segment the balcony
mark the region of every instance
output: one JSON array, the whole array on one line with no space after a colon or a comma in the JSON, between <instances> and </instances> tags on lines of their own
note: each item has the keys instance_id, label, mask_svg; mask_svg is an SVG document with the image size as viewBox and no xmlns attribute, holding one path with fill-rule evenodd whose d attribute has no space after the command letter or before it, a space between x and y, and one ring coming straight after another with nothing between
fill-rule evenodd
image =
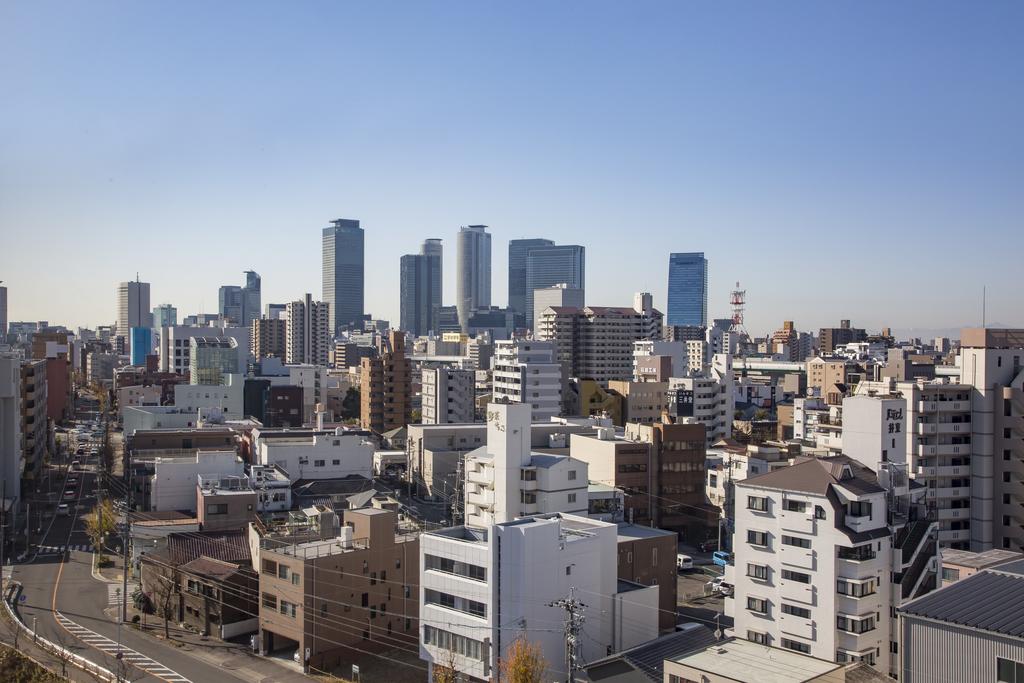
<instances>
[{"instance_id":1,"label":"balcony","mask_svg":"<svg viewBox=\"0 0 1024 683\"><path fill-rule=\"evenodd\" d=\"M970 540L970 530L946 530L940 530L938 533L939 540L943 542L949 542L966 541ZM940 520L942 515L940 510Z\"/></svg>"},{"instance_id":2,"label":"balcony","mask_svg":"<svg viewBox=\"0 0 1024 683\"><path fill-rule=\"evenodd\" d=\"M967 455L971 453L971 444L943 444L935 447L937 455Z\"/></svg>"},{"instance_id":3,"label":"balcony","mask_svg":"<svg viewBox=\"0 0 1024 683\"><path fill-rule=\"evenodd\" d=\"M929 498L966 498L970 497L970 487L941 487L928 490Z\"/></svg>"},{"instance_id":4,"label":"balcony","mask_svg":"<svg viewBox=\"0 0 1024 683\"><path fill-rule=\"evenodd\" d=\"M970 519L970 512L969 508L942 508L937 510L937 517L941 520L955 520Z\"/></svg>"},{"instance_id":5,"label":"balcony","mask_svg":"<svg viewBox=\"0 0 1024 683\"><path fill-rule=\"evenodd\" d=\"M941 434L971 434L971 422L942 422L937 425L938 429L936 430Z\"/></svg>"},{"instance_id":6,"label":"balcony","mask_svg":"<svg viewBox=\"0 0 1024 683\"><path fill-rule=\"evenodd\" d=\"M915 427L915 432L920 435L932 435L937 433L937 427L936 423L926 422L918 422Z\"/></svg>"},{"instance_id":7,"label":"balcony","mask_svg":"<svg viewBox=\"0 0 1024 683\"><path fill-rule=\"evenodd\" d=\"M938 411L949 412L966 412L970 410L970 402L966 400L961 400L957 401L937 401Z\"/></svg>"},{"instance_id":8,"label":"balcony","mask_svg":"<svg viewBox=\"0 0 1024 683\"><path fill-rule=\"evenodd\" d=\"M919 401L917 405L917 412L922 413L934 412L938 410L938 401Z\"/></svg>"}]
</instances>

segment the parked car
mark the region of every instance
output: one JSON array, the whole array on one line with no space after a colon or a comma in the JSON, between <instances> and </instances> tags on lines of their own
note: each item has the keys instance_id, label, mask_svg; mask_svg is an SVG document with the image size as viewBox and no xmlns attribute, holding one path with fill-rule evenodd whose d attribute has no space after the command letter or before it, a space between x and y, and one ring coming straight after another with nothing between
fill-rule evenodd
<instances>
[{"instance_id":1,"label":"parked car","mask_svg":"<svg viewBox=\"0 0 1024 683\"><path fill-rule=\"evenodd\" d=\"M56 515L62 517L69 516L70 512L70 506L66 503L59 503L56 509Z\"/></svg>"},{"instance_id":2,"label":"parked car","mask_svg":"<svg viewBox=\"0 0 1024 683\"><path fill-rule=\"evenodd\" d=\"M733 585L725 581L723 577L720 576L707 583L706 586L711 594L720 594L726 597L733 594Z\"/></svg>"},{"instance_id":3,"label":"parked car","mask_svg":"<svg viewBox=\"0 0 1024 683\"><path fill-rule=\"evenodd\" d=\"M76 491L69 489L65 490L63 496L64 500L70 500L76 498Z\"/></svg>"},{"instance_id":4,"label":"parked car","mask_svg":"<svg viewBox=\"0 0 1024 683\"><path fill-rule=\"evenodd\" d=\"M677 571L685 571L692 570L694 567L693 560L690 556L680 553L677 556Z\"/></svg>"},{"instance_id":5,"label":"parked car","mask_svg":"<svg viewBox=\"0 0 1024 683\"><path fill-rule=\"evenodd\" d=\"M80 461L76 459L71 462L71 469L74 470L80 470L81 468L81 463Z\"/></svg>"},{"instance_id":6,"label":"parked car","mask_svg":"<svg viewBox=\"0 0 1024 683\"><path fill-rule=\"evenodd\" d=\"M85 454L85 450L83 446L78 446L75 452L75 455L79 456L83 456Z\"/></svg>"},{"instance_id":7,"label":"parked car","mask_svg":"<svg viewBox=\"0 0 1024 683\"><path fill-rule=\"evenodd\" d=\"M715 551L712 556L712 563L718 566L724 567L730 563L731 559L731 553L724 551Z\"/></svg>"},{"instance_id":8,"label":"parked car","mask_svg":"<svg viewBox=\"0 0 1024 683\"><path fill-rule=\"evenodd\" d=\"M700 543L698 547L700 552L708 552L713 551L718 549L718 543L716 539L710 539Z\"/></svg>"}]
</instances>

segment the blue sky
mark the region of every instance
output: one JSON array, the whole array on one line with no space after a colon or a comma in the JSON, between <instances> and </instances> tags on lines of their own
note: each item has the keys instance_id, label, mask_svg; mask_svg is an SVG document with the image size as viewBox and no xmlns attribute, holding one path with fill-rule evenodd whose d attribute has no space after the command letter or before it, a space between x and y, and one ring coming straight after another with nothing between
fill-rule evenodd
<instances>
[{"instance_id":1,"label":"blue sky","mask_svg":"<svg viewBox=\"0 0 1024 683\"><path fill-rule=\"evenodd\" d=\"M649 290L664 308L669 251L705 251L710 262L710 316L726 316L728 293L737 279L748 292L748 329L761 334L792 318L804 330L849 318L866 327L943 328L979 322L982 285L988 285L988 320L1024 326L1018 265L1024 241L1024 40L1024 5L1013 2L690 3L387 3L11 2L0 8L0 277L9 288L10 318L94 325L114 320L116 282L139 274L152 284L153 303L174 302L181 314L215 310L218 285L239 282L249 267L263 275L264 301L284 301L320 291L320 228L336 217L359 218L367 232L367 307L377 316L398 320L398 260L428 236L445 239L445 302L454 301L454 237L460 225L485 222L494 232L494 303L505 304L508 238L543 237L587 246L588 302L599 305L627 304L635 290Z\"/></svg>"}]
</instances>

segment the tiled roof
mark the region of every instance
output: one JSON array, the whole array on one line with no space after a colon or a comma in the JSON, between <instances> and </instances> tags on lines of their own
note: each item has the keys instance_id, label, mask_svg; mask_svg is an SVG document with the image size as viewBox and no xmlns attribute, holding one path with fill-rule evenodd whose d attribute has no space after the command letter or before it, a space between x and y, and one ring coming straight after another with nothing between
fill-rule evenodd
<instances>
[{"instance_id":1,"label":"tiled roof","mask_svg":"<svg viewBox=\"0 0 1024 683\"><path fill-rule=\"evenodd\" d=\"M251 554L247 531L233 531L212 532L211 531L168 535L166 554L170 563L174 565L183 565L203 556L230 562L251 562Z\"/></svg>"},{"instance_id":2,"label":"tiled roof","mask_svg":"<svg viewBox=\"0 0 1024 683\"><path fill-rule=\"evenodd\" d=\"M181 571L195 575L220 581L226 580L235 574L240 571L239 565L204 556L198 558L180 566Z\"/></svg>"},{"instance_id":3,"label":"tiled roof","mask_svg":"<svg viewBox=\"0 0 1024 683\"><path fill-rule=\"evenodd\" d=\"M604 681L655 681L659 683L663 680L664 660L675 658L714 644L716 640L713 630L706 626L695 623L688 623L681 626L681 630L663 636L625 651L592 663L587 668L588 679L593 682Z\"/></svg>"}]
</instances>

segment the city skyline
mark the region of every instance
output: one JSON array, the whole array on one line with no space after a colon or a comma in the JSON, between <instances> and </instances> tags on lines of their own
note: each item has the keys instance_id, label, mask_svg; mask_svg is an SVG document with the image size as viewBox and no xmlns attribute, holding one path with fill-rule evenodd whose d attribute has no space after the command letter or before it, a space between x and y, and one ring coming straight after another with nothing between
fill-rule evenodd
<instances>
[{"instance_id":1,"label":"city skyline","mask_svg":"<svg viewBox=\"0 0 1024 683\"><path fill-rule=\"evenodd\" d=\"M1024 113L1016 33L1024 9L1008 2L968 8L943 2L902 6L711 9L654 4L643 15L610 5L570 8L415 8L389 15L373 8L337 7L311 14L212 8L198 21L194 10L110 5L59 8L21 4L11 9L4 76L15 96L0 118L9 138L3 168L1 276L9 290L9 319L93 326L116 318L109 291L136 270L107 265L101 251L112 245L157 251L172 234L176 245L189 250L193 275L184 279L174 258L139 265L156 301L174 304L183 315L216 311L217 286L250 267L264 276L264 301L287 301L322 288L316 279L320 245L316 228L338 215L359 217L366 230L366 311L382 319L398 320L399 256L428 236L441 236L453 255L458 225L488 223L500 256L508 239L539 236L588 248L589 302L624 306L635 290L651 290L660 309L666 306L667 253L702 250L710 262L708 319L728 315L728 292L737 280L748 293L747 328L765 334L789 318L808 330L849 318L867 328L953 328L981 323L982 286L988 286L988 322L1024 325L1015 295L1015 255L1022 245L1018 122ZM492 269L492 305L505 303L506 259L497 256ZM956 272L956 287L926 287L896 295L892 282L951 282L936 270ZM60 277L21 257L43 241ZM444 275L445 304L453 303L455 268ZM458 93L479 91L479 107L463 108ZM341 24L353 38L343 48L330 38ZM183 35L181 44L160 39L168 25ZM195 249L219 244L252 245L252 249ZM272 39L283 45L271 55L257 47Z\"/></svg>"}]
</instances>

